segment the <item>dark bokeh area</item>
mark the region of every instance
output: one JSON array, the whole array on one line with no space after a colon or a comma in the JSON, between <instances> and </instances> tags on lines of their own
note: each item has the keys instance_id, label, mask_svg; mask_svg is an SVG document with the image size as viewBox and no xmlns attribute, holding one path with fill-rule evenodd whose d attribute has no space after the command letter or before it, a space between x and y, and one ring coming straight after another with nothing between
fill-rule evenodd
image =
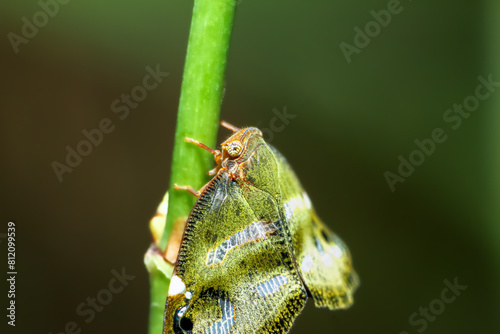
<instances>
[{"instance_id":1,"label":"dark bokeh area","mask_svg":"<svg viewBox=\"0 0 500 334\"><path fill-rule=\"evenodd\" d=\"M226 86L221 118L238 126L255 125L265 130L267 139L284 154L297 172L319 215L349 246L361 283L351 310L333 312L314 308L310 301L291 333L500 333L499 314L500 211L497 203L500 189L498 143L500 93L494 85L481 88L481 94L491 93L465 116L447 110L476 96L476 87L490 76L500 82L499 5L494 1L402 1L390 21L347 58L342 54L342 44L354 51L356 30L375 20L371 12L386 9L395 1L238 1L226 76ZM151 241L147 224L167 189L180 87L191 14L192 1L68 1L15 50L9 38L9 32L21 36L25 18L30 22L42 8L38 1L5 1L0 4L1 31L0 168L0 244L2 264L7 262L5 234L9 220L16 223L17 270L16 299L16 328L8 327L9 333L60 333L71 320L85 333L146 333L149 302L149 282L142 258ZM67 146L75 149L87 132L99 127L103 119L109 119L113 128L72 171L59 180L53 169L54 161L65 163ZM169 74L127 115L113 112L112 102L143 84L144 75L158 67ZM87 298L95 298L122 269L133 278L99 311L90 311ZM418 164L390 188L386 172L398 174L399 156ZM436 129L443 129L429 154L419 156L416 140L428 143ZM6 327L6 269L2 271L2 328ZM443 290L455 282L468 288L452 292ZM220 141L230 134L221 128ZM426 318L421 308L430 308Z\"/></svg>"}]
</instances>

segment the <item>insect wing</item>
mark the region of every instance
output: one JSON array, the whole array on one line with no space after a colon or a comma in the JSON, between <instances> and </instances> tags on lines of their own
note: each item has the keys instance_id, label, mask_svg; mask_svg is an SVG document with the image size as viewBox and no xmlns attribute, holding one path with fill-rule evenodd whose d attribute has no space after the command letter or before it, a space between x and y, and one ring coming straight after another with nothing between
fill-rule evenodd
<instances>
[{"instance_id":1,"label":"insect wing","mask_svg":"<svg viewBox=\"0 0 500 334\"><path fill-rule=\"evenodd\" d=\"M286 333L305 304L307 294L296 269L289 248L283 226L285 222L274 197L246 182L240 183L234 180L226 173L221 173L211 181L199 198L188 219L179 255L170 286L165 314L164 333Z\"/></svg>"},{"instance_id":2,"label":"insect wing","mask_svg":"<svg viewBox=\"0 0 500 334\"><path fill-rule=\"evenodd\" d=\"M334 234L326 225L322 223L315 213L308 195L304 192L299 180L286 160L277 150L273 149L278 162L281 187L285 213L292 239L297 268L317 307L327 307L331 309L344 309L352 305L353 301L352 295L359 284L359 279L352 266L349 250L339 237Z\"/></svg>"}]
</instances>

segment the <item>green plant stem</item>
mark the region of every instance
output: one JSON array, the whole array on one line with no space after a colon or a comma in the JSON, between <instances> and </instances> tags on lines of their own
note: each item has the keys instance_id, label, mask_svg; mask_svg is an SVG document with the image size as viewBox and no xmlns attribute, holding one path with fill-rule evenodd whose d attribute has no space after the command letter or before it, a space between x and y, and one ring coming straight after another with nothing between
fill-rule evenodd
<instances>
[{"instance_id":1,"label":"green plant stem","mask_svg":"<svg viewBox=\"0 0 500 334\"><path fill-rule=\"evenodd\" d=\"M168 210L165 227L159 246L161 250L165 250L175 222L181 218L187 217L196 199L193 195L185 191L173 191L174 184L191 186L195 189L201 188L207 181L207 172L213 165L213 158L210 154L194 145L185 142L184 137L190 137L203 143L210 147L214 147L216 141L219 117L224 87L224 77L227 55L232 27L236 0L195 0L189 37L180 98L171 170ZM164 303L168 290L169 277L163 277L161 272L153 270L150 274L151 279L151 301L149 334L160 334L163 318L163 308L155 304L158 299L162 299Z\"/></svg>"},{"instance_id":2,"label":"green plant stem","mask_svg":"<svg viewBox=\"0 0 500 334\"><path fill-rule=\"evenodd\" d=\"M158 334L162 333L163 321L163 317L162 317L165 307L165 299L166 295L154 294L152 292L151 299L150 313L149 324L150 324L149 331L150 334ZM151 292L168 291L169 281L160 271L150 275Z\"/></svg>"},{"instance_id":3,"label":"green plant stem","mask_svg":"<svg viewBox=\"0 0 500 334\"><path fill-rule=\"evenodd\" d=\"M187 192L171 190L175 184L192 186L195 190L201 188L207 180L207 172L213 164L213 156L192 144L185 143L185 137L190 137L199 141L210 147L215 147L220 109L224 87L224 75L234 12L235 0L195 0L183 78L175 138L170 183L169 209L167 216L167 221L160 245L161 250L165 248L170 237L174 222L181 217L187 217L195 201L195 197Z\"/></svg>"},{"instance_id":4,"label":"green plant stem","mask_svg":"<svg viewBox=\"0 0 500 334\"><path fill-rule=\"evenodd\" d=\"M173 267L164 261L163 256L157 252L155 248L150 248L150 250L146 253L145 262L147 268L150 274L150 289L151 293L150 300L149 331L150 334L158 334L162 333L163 321L163 315L165 307L165 303Z\"/></svg>"}]
</instances>

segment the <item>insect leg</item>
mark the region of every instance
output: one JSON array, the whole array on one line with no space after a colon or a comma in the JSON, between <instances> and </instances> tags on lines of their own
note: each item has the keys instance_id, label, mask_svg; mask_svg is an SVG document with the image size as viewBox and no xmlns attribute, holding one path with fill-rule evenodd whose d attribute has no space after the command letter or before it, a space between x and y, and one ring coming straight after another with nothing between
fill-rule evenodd
<instances>
[{"instance_id":1,"label":"insect leg","mask_svg":"<svg viewBox=\"0 0 500 334\"><path fill-rule=\"evenodd\" d=\"M191 143L192 143L208 151L212 154L214 155L215 162L216 162L219 167L221 164L222 157L222 153L218 150L214 150L210 148L204 144L194 139L187 137L185 137L185 141ZM213 174L208 174L211 175Z\"/></svg>"},{"instance_id":2,"label":"insect leg","mask_svg":"<svg viewBox=\"0 0 500 334\"><path fill-rule=\"evenodd\" d=\"M200 194L203 189L203 188L198 191L196 191L190 186L180 186L176 184L174 184L174 189L177 190L185 190L197 197L199 197Z\"/></svg>"}]
</instances>

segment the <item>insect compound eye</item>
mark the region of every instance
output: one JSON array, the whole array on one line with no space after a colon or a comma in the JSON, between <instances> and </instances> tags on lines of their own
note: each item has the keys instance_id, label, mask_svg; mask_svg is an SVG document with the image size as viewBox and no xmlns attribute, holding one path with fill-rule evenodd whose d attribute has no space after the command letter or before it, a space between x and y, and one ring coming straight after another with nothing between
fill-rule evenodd
<instances>
[{"instance_id":1,"label":"insect compound eye","mask_svg":"<svg viewBox=\"0 0 500 334\"><path fill-rule=\"evenodd\" d=\"M241 152L243 147L240 141L232 141L227 144L226 149L229 155L234 158L239 156Z\"/></svg>"},{"instance_id":2,"label":"insect compound eye","mask_svg":"<svg viewBox=\"0 0 500 334\"><path fill-rule=\"evenodd\" d=\"M184 313L185 313L187 308L186 306L182 306L175 311L173 329L176 334L190 334L193 328L193 324L192 320L187 317L184 317Z\"/></svg>"}]
</instances>

